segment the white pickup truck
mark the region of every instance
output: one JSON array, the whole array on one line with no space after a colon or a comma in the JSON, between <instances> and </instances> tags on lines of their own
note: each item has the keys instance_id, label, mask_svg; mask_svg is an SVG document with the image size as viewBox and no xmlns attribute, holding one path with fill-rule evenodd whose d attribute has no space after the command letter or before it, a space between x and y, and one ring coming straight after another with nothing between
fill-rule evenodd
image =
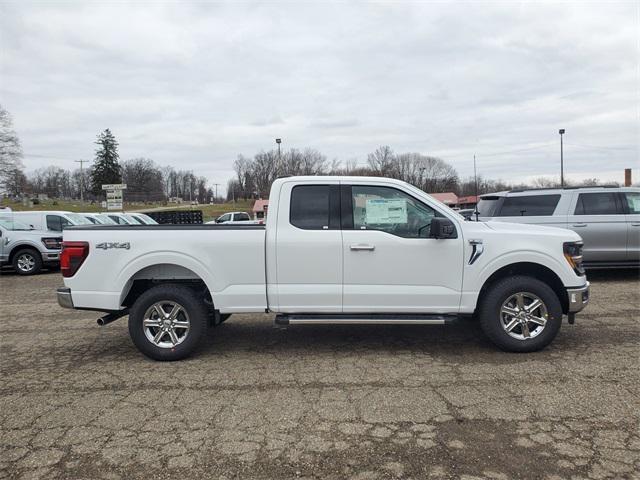
<instances>
[{"instance_id":1,"label":"white pickup truck","mask_svg":"<svg viewBox=\"0 0 640 480\"><path fill-rule=\"evenodd\" d=\"M578 234L565 229L493 222L469 222L422 191L406 183L381 177L284 177L273 182L267 225L157 225L72 227L65 229L61 265L65 286L57 292L60 306L106 312L97 322L103 325L129 314L129 332L134 343L145 355L158 360L182 359L193 352L208 326L219 324L234 313L274 312L277 325L312 324L444 324L462 316L474 316L490 339L502 350L524 352L539 350L551 342L560 329L564 313L573 324L575 313L586 307L590 289L581 265L582 242Z\"/></svg>"}]
</instances>

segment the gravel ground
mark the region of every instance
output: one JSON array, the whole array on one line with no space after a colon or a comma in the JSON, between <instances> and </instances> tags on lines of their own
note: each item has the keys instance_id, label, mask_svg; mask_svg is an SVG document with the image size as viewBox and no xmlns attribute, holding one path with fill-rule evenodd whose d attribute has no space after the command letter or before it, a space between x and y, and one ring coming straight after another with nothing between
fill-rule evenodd
<instances>
[{"instance_id":1,"label":"gravel ground","mask_svg":"<svg viewBox=\"0 0 640 480\"><path fill-rule=\"evenodd\" d=\"M640 478L640 283L637 272L592 273L592 303L573 326L565 324L551 347L536 354L510 354L496 351L471 321L444 327L394 326L292 327L287 330L274 329L270 315L234 315L225 325L213 330L195 358L175 363L156 363L141 356L129 340L125 319L101 328L95 324L95 313L63 310L56 305L54 290L63 283L57 272L22 278L8 272L0 276L2 297L0 415L0 478L223 478L595 478Z\"/></svg>"}]
</instances>

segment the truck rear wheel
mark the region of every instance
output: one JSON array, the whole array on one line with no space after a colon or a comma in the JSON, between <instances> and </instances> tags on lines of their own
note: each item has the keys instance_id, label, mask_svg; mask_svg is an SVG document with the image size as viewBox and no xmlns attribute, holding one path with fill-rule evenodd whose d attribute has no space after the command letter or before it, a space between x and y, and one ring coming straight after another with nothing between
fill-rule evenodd
<instances>
[{"instance_id":1,"label":"truck rear wheel","mask_svg":"<svg viewBox=\"0 0 640 480\"><path fill-rule=\"evenodd\" d=\"M38 273L42 267L42 259L39 252L31 248L27 248L19 251L14 255L12 263L15 270L19 275L32 275Z\"/></svg>"},{"instance_id":2,"label":"truck rear wheel","mask_svg":"<svg viewBox=\"0 0 640 480\"><path fill-rule=\"evenodd\" d=\"M502 350L513 352L529 352L541 350L549 344L556 336L561 326L562 320L562 308L556 293L546 284L535 278L526 276L514 276L499 281L490 287L484 298L480 299L479 312L479 318L482 329L489 339Z\"/></svg>"},{"instance_id":3,"label":"truck rear wheel","mask_svg":"<svg viewBox=\"0 0 640 480\"><path fill-rule=\"evenodd\" d=\"M130 311L129 318L129 330L132 341L141 352L150 358L162 361L171 361L183 359L194 352L207 330L208 312L204 303L198 298L193 290L185 286L165 284L151 288L138 297Z\"/></svg>"}]
</instances>

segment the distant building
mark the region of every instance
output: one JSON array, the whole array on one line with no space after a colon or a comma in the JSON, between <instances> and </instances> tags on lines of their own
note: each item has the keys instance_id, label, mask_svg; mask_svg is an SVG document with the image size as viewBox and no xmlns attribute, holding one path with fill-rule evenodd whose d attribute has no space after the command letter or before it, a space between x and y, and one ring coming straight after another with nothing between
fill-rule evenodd
<instances>
[{"instance_id":1,"label":"distant building","mask_svg":"<svg viewBox=\"0 0 640 480\"><path fill-rule=\"evenodd\" d=\"M445 192L443 193L433 193L429 194L434 198L444 204L450 207L456 207L458 203L458 198L456 194L452 192Z\"/></svg>"},{"instance_id":2,"label":"distant building","mask_svg":"<svg viewBox=\"0 0 640 480\"><path fill-rule=\"evenodd\" d=\"M266 217L268 208L269 200L264 200L260 199L255 201L252 211L254 215L254 220L264 220Z\"/></svg>"},{"instance_id":3,"label":"distant building","mask_svg":"<svg viewBox=\"0 0 640 480\"><path fill-rule=\"evenodd\" d=\"M465 209L474 208L478 202L478 197L474 195L470 195L472 196L468 196L458 197L457 207L461 209Z\"/></svg>"}]
</instances>

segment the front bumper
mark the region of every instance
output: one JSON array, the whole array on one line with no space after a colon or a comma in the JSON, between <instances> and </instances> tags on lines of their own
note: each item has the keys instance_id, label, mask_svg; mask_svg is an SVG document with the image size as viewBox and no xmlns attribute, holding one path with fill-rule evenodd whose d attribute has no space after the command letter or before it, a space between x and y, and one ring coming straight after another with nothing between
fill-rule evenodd
<instances>
[{"instance_id":1,"label":"front bumper","mask_svg":"<svg viewBox=\"0 0 640 480\"><path fill-rule=\"evenodd\" d=\"M587 305L589 301L590 294L589 287L589 281L583 287L573 288L567 288L568 302L569 308L567 313L575 313L580 311L584 309Z\"/></svg>"},{"instance_id":2,"label":"front bumper","mask_svg":"<svg viewBox=\"0 0 640 480\"><path fill-rule=\"evenodd\" d=\"M74 307L70 288L57 288L57 300L59 305L64 308L68 308L72 309L76 307Z\"/></svg>"},{"instance_id":3,"label":"front bumper","mask_svg":"<svg viewBox=\"0 0 640 480\"><path fill-rule=\"evenodd\" d=\"M60 252L50 253L46 252L42 254L43 260L43 261L48 262L59 262L60 260Z\"/></svg>"}]
</instances>

